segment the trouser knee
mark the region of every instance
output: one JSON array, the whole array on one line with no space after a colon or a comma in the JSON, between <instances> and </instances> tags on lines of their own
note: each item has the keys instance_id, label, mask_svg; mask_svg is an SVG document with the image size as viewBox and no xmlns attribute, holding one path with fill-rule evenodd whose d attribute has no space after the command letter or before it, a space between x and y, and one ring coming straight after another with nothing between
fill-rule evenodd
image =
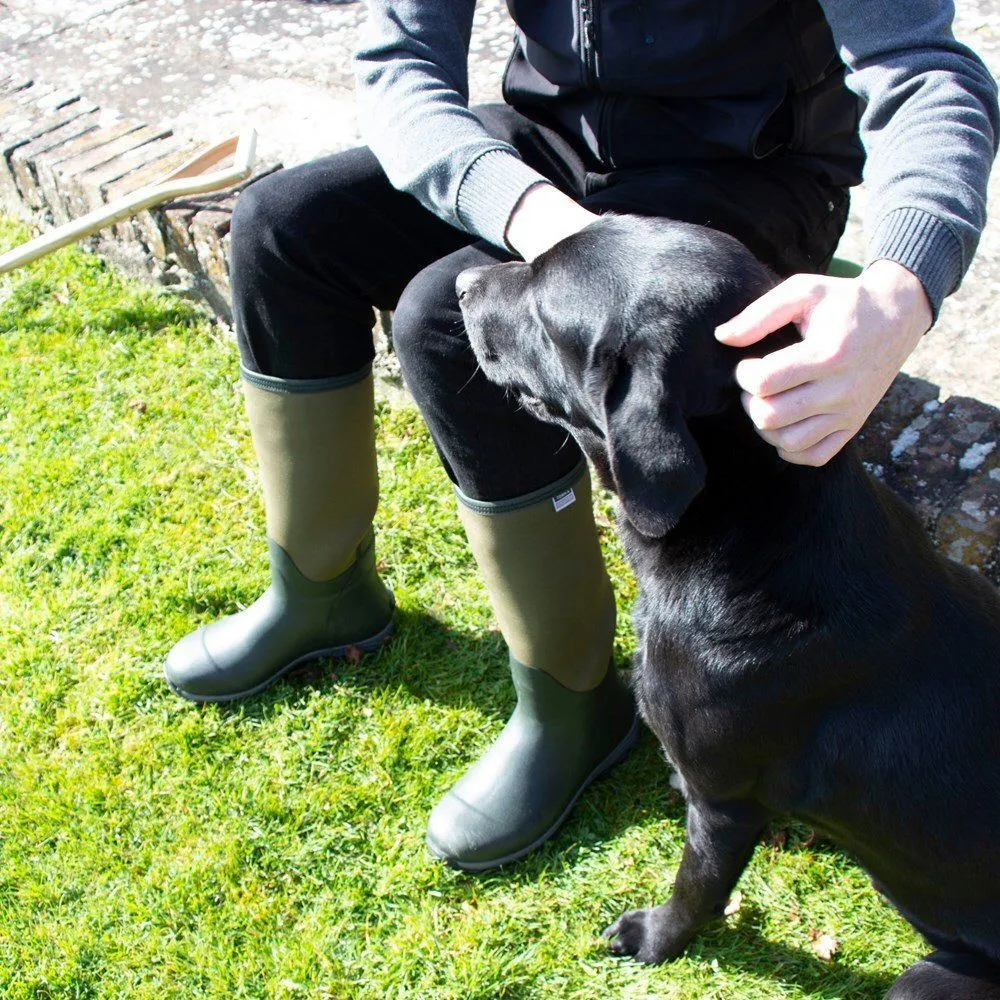
<instances>
[{"instance_id":1,"label":"trouser knee","mask_svg":"<svg viewBox=\"0 0 1000 1000\"><path fill-rule=\"evenodd\" d=\"M492 501L524 496L567 475L581 462L580 452L564 430L537 421L520 408L514 399L483 376L465 332L454 281L464 269L510 259L508 254L480 242L457 251L423 269L409 282L398 302L393 325L393 341L408 386L429 427L449 475L467 498Z\"/></svg>"},{"instance_id":2,"label":"trouser knee","mask_svg":"<svg viewBox=\"0 0 1000 1000\"><path fill-rule=\"evenodd\" d=\"M459 388L476 367L464 329L455 288L455 278L465 267L463 260L467 258L477 259L479 255L474 246L433 263L415 276L404 289L393 316L393 346L405 375L408 388L423 411L436 416L439 406L455 393L441 390L447 384Z\"/></svg>"},{"instance_id":3,"label":"trouser knee","mask_svg":"<svg viewBox=\"0 0 1000 1000\"><path fill-rule=\"evenodd\" d=\"M356 372L370 363L374 353L371 334L374 318L372 302L364 295L368 277L359 261L358 242L367 239L362 210L354 193L380 175L370 152L361 148L265 176L243 191L237 201L231 224L231 276L234 320L242 364L249 370L282 378L328 378Z\"/></svg>"}]
</instances>

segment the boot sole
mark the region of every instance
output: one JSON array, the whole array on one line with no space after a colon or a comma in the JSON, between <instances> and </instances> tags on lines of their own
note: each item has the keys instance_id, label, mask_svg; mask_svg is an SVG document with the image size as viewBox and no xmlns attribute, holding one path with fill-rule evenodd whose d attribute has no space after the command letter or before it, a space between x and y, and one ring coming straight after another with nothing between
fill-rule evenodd
<instances>
[{"instance_id":1,"label":"boot sole","mask_svg":"<svg viewBox=\"0 0 1000 1000\"><path fill-rule=\"evenodd\" d=\"M503 857L486 861L466 862L449 857L434 845L428 837L426 841L428 849L433 856L445 862L451 867L470 872L481 872L501 867L519 860L533 852L549 839L553 837L566 820L580 796L591 783L622 761L639 740L639 717L637 712L628 733L604 760L595 767L580 785L567 805L553 824L539 837L529 845Z\"/></svg>"},{"instance_id":2,"label":"boot sole","mask_svg":"<svg viewBox=\"0 0 1000 1000\"><path fill-rule=\"evenodd\" d=\"M261 693L292 670L314 660L325 658L344 658L350 649L359 648L365 653L374 652L387 642L394 632L396 623L395 610L393 616L385 628L375 635L365 639L337 646L312 651L301 656L287 664L265 681L251 688L240 692L217 695L204 695L188 692L176 686L164 675L168 685L175 694L193 703L223 703L240 700Z\"/></svg>"}]
</instances>

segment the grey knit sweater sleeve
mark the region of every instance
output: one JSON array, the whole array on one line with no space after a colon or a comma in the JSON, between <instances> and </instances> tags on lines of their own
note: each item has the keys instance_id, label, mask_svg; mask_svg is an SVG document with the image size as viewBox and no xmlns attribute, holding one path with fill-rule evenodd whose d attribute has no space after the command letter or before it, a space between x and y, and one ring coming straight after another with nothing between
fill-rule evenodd
<instances>
[{"instance_id":1,"label":"grey knit sweater sleeve","mask_svg":"<svg viewBox=\"0 0 1000 1000\"><path fill-rule=\"evenodd\" d=\"M862 100L861 138L868 154L865 179L870 190L869 211L866 221L869 260L888 258L904 265L920 277L936 316L944 297L956 289L970 263L986 220L986 187L1000 132L996 85L988 70L971 50L956 41L952 33L953 3L939 0L820 0L848 71L847 84Z\"/></svg>"},{"instance_id":2,"label":"grey knit sweater sleeve","mask_svg":"<svg viewBox=\"0 0 1000 1000\"><path fill-rule=\"evenodd\" d=\"M413 194L425 207L452 224L504 248L506 224L524 192L547 179L523 163L513 146L491 137L468 108L468 54L475 0L450 0L445 4L424 0L369 0L366 26L356 58L358 109L362 134L395 187Z\"/></svg>"}]
</instances>

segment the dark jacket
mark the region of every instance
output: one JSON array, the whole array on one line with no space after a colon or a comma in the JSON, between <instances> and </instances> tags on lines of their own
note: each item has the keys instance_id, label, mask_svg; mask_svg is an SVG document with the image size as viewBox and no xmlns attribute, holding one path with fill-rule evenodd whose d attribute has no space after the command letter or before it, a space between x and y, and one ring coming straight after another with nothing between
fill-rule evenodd
<instances>
[{"instance_id":1,"label":"dark jacket","mask_svg":"<svg viewBox=\"0 0 1000 1000\"><path fill-rule=\"evenodd\" d=\"M539 3L535 0L510 0L509 7L518 25L516 44L504 77L504 98L515 107L544 107L544 115L557 119L564 130L579 135L602 162L615 167L632 167L681 158L764 157L780 152L817 156L823 171L836 183L858 183L864 156L858 136L858 100L844 85L845 68L836 51L831 32L817 0L573 0L572 4Z\"/></svg>"}]
</instances>

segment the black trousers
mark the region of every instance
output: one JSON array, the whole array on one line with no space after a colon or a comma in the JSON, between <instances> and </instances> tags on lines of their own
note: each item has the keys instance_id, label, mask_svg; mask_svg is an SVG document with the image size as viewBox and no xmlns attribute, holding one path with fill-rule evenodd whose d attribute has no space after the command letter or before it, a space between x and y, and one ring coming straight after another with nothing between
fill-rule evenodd
<instances>
[{"instance_id":1,"label":"black trousers","mask_svg":"<svg viewBox=\"0 0 1000 1000\"><path fill-rule=\"evenodd\" d=\"M456 276L467 267L510 259L510 255L440 221L409 195L394 190L369 150L362 147L270 175L248 187L239 198L232 222L232 280L235 322L243 366L279 378L316 379L356 372L373 360L374 307L395 310L393 338L406 381L427 422L449 475L466 497L490 501L522 496L558 480L580 463L580 451L562 430L535 421L481 375L464 331L454 286ZM847 191L829 184L801 158L668 163L639 170L613 170L599 163L569 138L503 104L475 109L489 131L513 144L527 162L592 211L635 213L703 224L734 235L780 274L825 270L846 222Z\"/></svg>"}]
</instances>

